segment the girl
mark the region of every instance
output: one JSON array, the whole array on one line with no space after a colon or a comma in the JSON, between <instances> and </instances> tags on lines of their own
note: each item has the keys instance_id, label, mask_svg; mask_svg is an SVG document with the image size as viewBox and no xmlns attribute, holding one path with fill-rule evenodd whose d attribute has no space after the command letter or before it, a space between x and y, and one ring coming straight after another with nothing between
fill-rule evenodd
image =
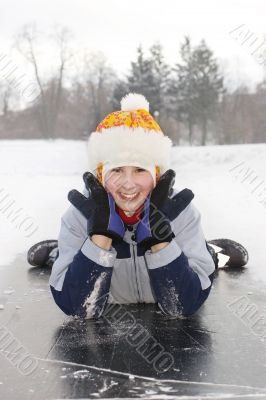
<instances>
[{"instance_id":1,"label":"girl","mask_svg":"<svg viewBox=\"0 0 266 400\"><path fill-rule=\"evenodd\" d=\"M83 194L71 189L68 196L71 205L62 218L58 241L48 241L35 245L29 250L28 257L29 262L34 265L53 264L49 283L55 301L65 314L89 318L99 318L108 303L157 303L163 313L178 317L191 315L197 311L209 296L218 259L212 247L206 242L201 226L200 213L192 202L194 195L190 189L177 190L173 188L175 174L169 167L171 140L163 134L160 127L149 113L149 104L142 95L130 94L121 100L121 111L111 113L99 124L95 132L89 136L89 153L90 171L83 175L85 186ZM219 246L224 250L230 243L230 262L238 266L246 264L248 257L246 250L240 245L234 246L234 242L223 239L209 242Z\"/></svg>"}]
</instances>

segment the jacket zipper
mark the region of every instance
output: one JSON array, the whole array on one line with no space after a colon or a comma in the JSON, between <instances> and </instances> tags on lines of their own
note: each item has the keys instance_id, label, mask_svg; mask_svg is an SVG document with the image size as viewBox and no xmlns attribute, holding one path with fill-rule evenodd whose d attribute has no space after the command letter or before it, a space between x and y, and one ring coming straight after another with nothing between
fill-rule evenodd
<instances>
[{"instance_id":1,"label":"jacket zipper","mask_svg":"<svg viewBox=\"0 0 266 400\"><path fill-rule=\"evenodd\" d=\"M135 253L135 245L133 244L132 243L133 253L134 267L135 271L136 283L138 295L139 303L141 300L139 286L139 284L137 272L136 260Z\"/></svg>"}]
</instances>

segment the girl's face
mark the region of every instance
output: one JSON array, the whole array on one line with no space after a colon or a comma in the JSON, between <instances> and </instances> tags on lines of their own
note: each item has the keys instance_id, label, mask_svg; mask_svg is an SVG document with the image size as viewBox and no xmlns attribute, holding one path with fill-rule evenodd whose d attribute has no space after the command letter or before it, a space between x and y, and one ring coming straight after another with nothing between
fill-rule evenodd
<instances>
[{"instance_id":1,"label":"girl's face","mask_svg":"<svg viewBox=\"0 0 266 400\"><path fill-rule=\"evenodd\" d=\"M150 192L153 188L153 179L151 175L148 171L138 167L128 166L124 166L109 170L106 174L105 179L105 189L110 192L114 199L118 207L125 211L130 212L134 212L138 210L143 204Z\"/></svg>"}]
</instances>

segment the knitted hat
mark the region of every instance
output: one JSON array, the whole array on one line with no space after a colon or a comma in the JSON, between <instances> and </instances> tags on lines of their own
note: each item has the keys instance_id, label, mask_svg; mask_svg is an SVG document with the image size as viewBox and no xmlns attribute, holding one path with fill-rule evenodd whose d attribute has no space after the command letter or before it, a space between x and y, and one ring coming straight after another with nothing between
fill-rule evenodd
<instances>
[{"instance_id":1,"label":"knitted hat","mask_svg":"<svg viewBox=\"0 0 266 400\"><path fill-rule=\"evenodd\" d=\"M106 173L111 169L123 166L136 166L148 170L151 174L153 178L155 187L159 177L169 168L170 160L170 154L172 142L168 137L164 135L160 127L149 112L149 104L145 97L140 94L130 93L121 99L121 111L113 112L106 116L103 120L97 127L96 131L91 134L88 141L89 159L89 167L91 171L99 180L104 186Z\"/></svg>"}]
</instances>

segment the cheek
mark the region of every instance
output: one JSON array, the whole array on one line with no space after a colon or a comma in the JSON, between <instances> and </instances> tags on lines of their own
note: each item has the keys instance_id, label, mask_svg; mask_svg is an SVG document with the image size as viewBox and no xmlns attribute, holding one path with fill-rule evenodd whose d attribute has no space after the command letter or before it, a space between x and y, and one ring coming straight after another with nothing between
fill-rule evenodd
<instances>
[{"instance_id":1,"label":"cheek","mask_svg":"<svg viewBox=\"0 0 266 400\"><path fill-rule=\"evenodd\" d=\"M150 173L149 175L143 178L142 179L140 183L141 188L142 186L142 191L146 194L148 194L151 190L152 192L153 186L153 180L151 176L150 177Z\"/></svg>"},{"instance_id":2,"label":"cheek","mask_svg":"<svg viewBox=\"0 0 266 400\"><path fill-rule=\"evenodd\" d=\"M115 189L114 185L112 185L109 181L105 186L106 191L112 194L113 198L115 193Z\"/></svg>"},{"instance_id":3,"label":"cheek","mask_svg":"<svg viewBox=\"0 0 266 400\"><path fill-rule=\"evenodd\" d=\"M119 188L121 186L120 181L120 179L116 177L112 177L106 180L106 182L105 187L106 191L111 193L114 198L115 193Z\"/></svg>"}]
</instances>

